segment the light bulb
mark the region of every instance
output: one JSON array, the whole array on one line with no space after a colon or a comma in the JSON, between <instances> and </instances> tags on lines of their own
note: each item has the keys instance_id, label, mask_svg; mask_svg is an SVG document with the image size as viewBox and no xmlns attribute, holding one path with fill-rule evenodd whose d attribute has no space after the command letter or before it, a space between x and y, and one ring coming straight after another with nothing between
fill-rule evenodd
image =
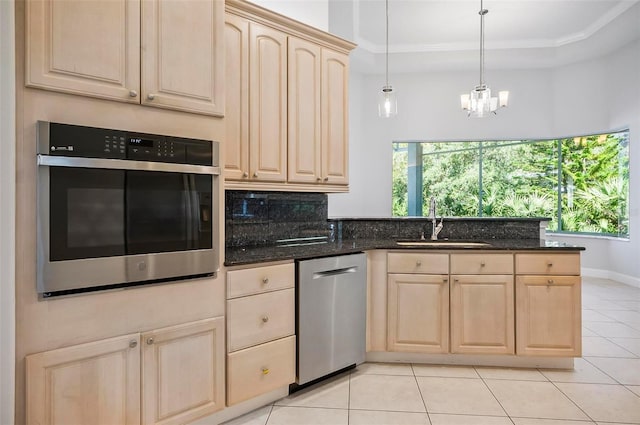
<instances>
[{"instance_id":1,"label":"light bulb","mask_svg":"<svg viewBox=\"0 0 640 425\"><path fill-rule=\"evenodd\" d=\"M378 103L378 112L380 117L388 118L397 115L397 101L394 89L389 85L383 87L381 91L380 91Z\"/></svg>"}]
</instances>

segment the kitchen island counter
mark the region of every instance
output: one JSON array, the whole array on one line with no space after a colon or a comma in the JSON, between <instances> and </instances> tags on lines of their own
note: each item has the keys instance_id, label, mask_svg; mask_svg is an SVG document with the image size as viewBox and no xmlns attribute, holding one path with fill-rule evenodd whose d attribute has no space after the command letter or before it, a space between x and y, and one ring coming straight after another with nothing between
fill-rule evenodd
<instances>
[{"instance_id":1,"label":"kitchen island counter","mask_svg":"<svg viewBox=\"0 0 640 425\"><path fill-rule=\"evenodd\" d=\"M276 245L226 248L224 266L232 266L293 259L295 260L347 254L376 249L429 250L437 250L466 251L472 250L507 251L551 250L558 251L581 251L586 248L563 243L558 241L541 239L493 239L473 240L474 243L483 243L487 244L473 246L465 245L455 246L447 245L446 242L453 242L457 240L442 240L430 245L402 246L398 244L398 239L371 239L358 238L338 240L333 242L328 241L308 243L293 243Z\"/></svg>"}]
</instances>

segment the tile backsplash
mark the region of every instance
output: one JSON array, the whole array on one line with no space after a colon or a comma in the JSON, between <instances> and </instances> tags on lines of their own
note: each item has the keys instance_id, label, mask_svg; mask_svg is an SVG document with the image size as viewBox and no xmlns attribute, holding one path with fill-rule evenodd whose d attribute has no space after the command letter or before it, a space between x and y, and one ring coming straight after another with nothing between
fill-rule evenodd
<instances>
[{"instance_id":1,"label":"tile backsplash","mask_svg":"<svg viewBox=\"0 0 640 425\"><path fill-rule=\"evenodd\" d=\"M302 193L259 191L225 191L225 243L227 247L272 245L288 239L319 237L325 237L329 235L329 225L327 221L328 209L327 195L322 193Z\"/></svg>"}]
</instances>

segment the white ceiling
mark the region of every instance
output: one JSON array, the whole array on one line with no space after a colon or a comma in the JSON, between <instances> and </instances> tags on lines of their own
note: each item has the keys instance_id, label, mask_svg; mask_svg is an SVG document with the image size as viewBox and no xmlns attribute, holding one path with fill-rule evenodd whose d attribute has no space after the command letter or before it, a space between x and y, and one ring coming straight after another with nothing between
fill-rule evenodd
<instances>
[{"instance_id":1,"label":"white ceiling","mask_svg":"<svg viewBox=\"0 0 640 425\"><path fill-rule=\"evenodd\" d=\"M484 8L490 11L485 17L486 68L550 67L603 55L640 38L640 0L484 0ZM470 68L477 65L480 33L479 0L389 0L389 47L392 72ZM385 49L385 0L332 0L329 7L343 7L348 4L350 19L335 19L336 13L330 14L330 30L355 41L359 47L355 55L356 65L364 72L379 72Z\"/></svg>"}]
</instances>

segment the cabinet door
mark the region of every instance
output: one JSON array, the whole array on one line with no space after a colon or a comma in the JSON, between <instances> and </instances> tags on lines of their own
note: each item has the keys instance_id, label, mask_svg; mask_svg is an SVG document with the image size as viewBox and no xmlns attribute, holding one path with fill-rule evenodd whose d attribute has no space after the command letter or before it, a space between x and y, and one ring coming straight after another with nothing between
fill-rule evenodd
<instances>
[{"instance_id":1,"label":"cabinet door","mask_svg":"<svg viewBox=\"0 0 640 425\"><path fill-rule=\"evenodd\" d=\"M321 47L310 42L289 36L288 44L288 181L302 183L318 183L323 180L320 176L321 162L321 130L320 126L321 112Z\"/></svg>"},{"instance_id":2,"label":"cabinet door","mask_svg":"<svg viewBox=\"0 0 640 425\"><path fill-rule=\"evenodd\" d=\"M250 102L249 113L250 145L250 178L254 180L285 182L287 173L287 36L282 32L251 22L250 26L249 49L249 79L250 91L249 96Z\"/></svg>"},{"instance_id":3,"label":"cabinet door","mask_svg":"<svg viewBox=\"0 0 640 425\"><path fill-rule=\"evenodd\" d=\"M392 351L398 351L432 353L447 353L449 348L449 284L447 275L388 274L388 341L387 350Z\"/></svg>"},{"instance_id":4,"label":"cabinet door","mask_svg":"<svg viewBox=\"0 0 640 425\"><path fill-rule=\"evenodd\" d=\"M322 180L327 183L348 185L348 135L349 131L348 110L348 55L323 48L322 53L322 173Z\"/></svg>"},{"instance_id":5,"label":"cabinet door","mask_svg":"<svg viewBox=\"0 0 640 425\"><path fill-rule=\"evenodd\" d=\"M224 142L225 158L225 178L229 180L246 180L249 176L249 40L249 21L232 14L227 14L225 28L225 64L226 100L225 115L226 137Z\"/></svg>"},{"instance_id":6,"label":"cabinet door","mask_svg":"<svg viewBox=\"0 0 640 425\"><path fill-rule=\"evenodd\" d=\"M466 275L452 275L450 306L451 310L451 353L486 354L515 354L514 284L513 275L484 275L480 276Z\"/></svg>"},{"instance_id":7,"label":"cabinet door","mask_svg":"<svg viewBox=\"0 0 640 425\"><path fill-rule=\"evenodd\" d=\"M224 112L223 52L224 46L224 2L217 0L208 0L184 2L171 0L144 0L142 4L142 30L141 34L142 52L142 104L205 114L222 116Z\"/></svg>"},{"instance_id":8,"label":"cabinet door","mask_svg":"<svg viewBox=\"0 0 640 425\"><path fill-rule=\"evenodd\" d=\"M139 333L58 349L26 356L26 382L27 424L61 425L74 424L140 424L140 364Z\"/></svg>"},{"instance_id":9,"label":"cabinet door","mask_svg":"<svg viewBox=\"0 0 640 425\"><path fill-rule=\"evenodd\" d=\"M516 328L517 338L516 353L520 355L558 356L577 357L581 356L581 278L577 276L518 276L516 282Z\"/></svg>"},{"instance_id":10,"label":"cabinet door","mask_svg":"<svg viewBox=\"0 0 640 425\"><path fill-rule=\"evenodd\" d=\"M210 414L224 407L224 359L225 355L224 342L224 317L217 317L148 332L142 335L143 356L142 379L142 424L183 424L192 421L196 418Z\"/></svg>"},{"instance_id":11,"label":"cabinet door","mask_svg":"<svg viewBox=\"0 0 640 425\"><path fill-rule=\"evenodd\" d=\"M69 0L63 1L43 0L39 1L26 1L26 85L76 94L134 103L139 103L140 69L140 2L136 0Z\"/></svg>"}]
</instances>

